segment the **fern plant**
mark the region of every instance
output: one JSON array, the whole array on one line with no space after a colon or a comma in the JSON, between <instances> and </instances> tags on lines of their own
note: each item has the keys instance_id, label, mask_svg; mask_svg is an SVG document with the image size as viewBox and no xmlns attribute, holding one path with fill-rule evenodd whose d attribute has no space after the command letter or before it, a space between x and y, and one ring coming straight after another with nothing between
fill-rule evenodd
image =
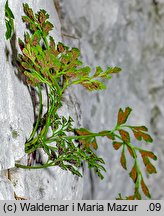
<instances>
[{"instance_id":1,"label":"fern plant","mask_svg":"<svg viewBox=\"0 0 164 216\"><path fill-rule=\"evenodd\" d=\"M27 85L31 86L35 89L39 96L39 112L31 134L25 145L25 153L30 154L41 148L47 154L47 161L42 165L33 166L29 165L15 164L15 167L27 169L37 169L58 166L62 169L68 171L82 178L82 174L79 169L84 161L88 164L88 168L93 169L102 180L103 178L103 172L106 172L104 160L95 153L98 148L97 137L107 137L112 144L115 150L120 151L120 162L122 167L127 170L127 162L125 151L128 151L133 162L132 168L128 171L130 177L134 183L134 193L124 199L142 199L141 190L147 198L151 198L149 190L144 180L142 171L139 165L138 155L141 155L147 173L151 174L156 173L156 169L151 161L157 159L156 155L152 152L133 145L131 141L131 132L138 141L143 141L150 143L153 141L151 137L148 133L148 129L144 126L133 126L126 124L132 109L128 107L119 110L117 122L114 128L110 130L105 130L98 132L92 132L85 128L73 128L73 120L71 117L67 118L58 114L58 110L62 105L62 97L66 89L70 86L76 84L81 85L89 91L102 90L106 88L101 79L111 79L114 74L122 70L118 67L108 67L104 72L100 66L96 67L95 73L91 73L90 66L83 66L83 62L79 59L80 55L80 50L76 48L71 48L60 42L56 44L54 38L50 36L50 32L53 28L53 24L48 20L50 15L43 9L35 14L28 4L23 4L25 15L21 17L28 30L24 35L24 40L18 39L21 52L18 56L18 67L20 71L26 78ZM46 113L43 113L42 93L46 87L48 90L48 104ZM12 29L7 29L7 40L10 36L14 25L7 25L12 27ZM10 9L7 3L6 11ZM118 199L123 199L120 193ZM10 13L12 19L15 17Z\"/></svg>"}]
</instances>

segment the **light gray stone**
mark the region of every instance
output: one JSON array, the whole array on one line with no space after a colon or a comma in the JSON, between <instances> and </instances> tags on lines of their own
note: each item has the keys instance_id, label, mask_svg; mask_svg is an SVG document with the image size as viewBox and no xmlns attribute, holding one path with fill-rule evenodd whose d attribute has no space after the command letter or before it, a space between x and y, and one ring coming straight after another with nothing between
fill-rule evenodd
<instances>
[{"instance_id":1,"label":"light gray stone","mask_svg":"<svg viewBox=\"0 0 164 216\"><path fill-rule=\"evenodd\" d=\"M6 169L14 166L14 161L20 159L24 154L24 145L25 141L28 137L32 129L33 121L33 108L31 98L27 88L19 78L17 71L14 64L16 59L17 50L19 50L16 39L14 36L11 42L5 40L3 36L0 39L1 44L0 51L1 55L0 84L0 124L4 125L0 131L0 137L2 145L0 145L0 152L4 152L0 156L0 169ZM15 33L17 37L23 38L25 28L25 24L21 21L21 15L23 15L23 9L22 4L28 1L9 1L12 10L15 16ZM42 0L29 3L36 11L41 8L45 8L51 15L51 19L55 20L56 28L54 32L56 41L59 41L60 37L60 26L58 17L56 13L54 13L54 6L53 1L46 2ZM6 28L5 25L4 9L5 1L0 0L0 5L1 10L0 17L0 31L2 35L5 35Z\"/></svg>"},{"instance_id":2,"label":"light gray stone","mask_svg":"<svg viewBox=\"0 0 164 216\"><path fill-rule=\"evenodd\" d=\"M82 179L72 175L71 173L66 172L62 170L58 167L54 167L52 168L33 170L15 169L11 170L11 177L14 190L16 192L17 196L32 200L54 200L52 199L59 200L73 200L80 199L82 198L83 188Z\"/></svg>"},{"instance_id":3,"label":"light gray stone","mask_svg":"<svg viewBox=\"0 0 164 216\"><path fill-rule=\"evenodd\" d=\"M12 40L11 43L4 38L6 28L4 20L4 8L5 2L4 0L0 0L0 30L2 37L0 37L0 54L1 58L0 67L0 170L3 170L0 179L0 199L14 199L14 190L18 196L30 199L65 199L63 200L72 199L82 199L83 182L82 178L78 178L70 173L62 170L58 167L56 167L49 169L31 170L17 169L15 167L15 161L19 162L23 164L27 164L27 156L24 151L24 145L32 130L34 119L34 112L32 103L32 99L28 90L28 89L19 78L15 64L15 59L19 49L17 45L17 39L18 37L22 38L25 30L25 25L20 18L23 13L22 3L28 3L36 11L44 9L50 14L50 18L56 28L51 33L56 42L61 41L60 28L61 28L59 19L52 0L47 1L43 0L27 1L29 0L17 1L9 1L9 5L13 12L15 17L15 35ZM79 116L77 100L69 91L64 96L63 101L64 105L60 111L60 115L72 115L75 120L75 124L79 125L80 120ZM7 169L10 169L10 182L4 175ZM44 158L43 152L37 152L37 156L40 160ZM46 99L44 95L44 101L46 104Z\"/></svg>"},{"instance_id":4,"label":"light gray stone","mask_svg":"<svg viewBox=\"0 0 164 216\"><path fill-rule=\"evenodd\" d=\"M13 189L12 184L4 175L0 175L0 200L14 200L14 193Z\"/></svg>"},{"instance_id":5,"label":"light gray stone","mask_svg":"<svg viewBox=\"0 0 164 216\"><path fill-rule=\"evenodd\" d=\"M52 167L47 169L34 170L14 169L16 168L10 170L11 174L11 182L13 183L14 191L16 192L17 196L32 200L41 200L39 199L46 200L54 199L63 200L74 200L82 198L83 190L83 179L73 175L69 172L64 171L57 167ZM76 97L68 91L64 93L63 101L63 105L60 109L58 113L59 115L67 117L71 116L75 121L73 126L80 126L80 109L79 109ZM47 156L41 149L37 151L36 161L33 162L38 166L37 161L44 163L47 161ZM19 163L23 164L27 164L27 155ZM80 171L82 172L82 168Z\"/></svg>"},{"instance_id":6,"label":"light gray stone","mask_svg":"<svg viewBox=\"0 0 164 216\"><path fill-rule=\"evenodd\" d=\"M163 134L164 126L163 122L164 116L164 75L163 71L164 65L164 39L163 35L164 21L164 1L162 0L101 0L70 0L68 5L66 0L62 0L61 6L62 22L62 30L64 34L72 35L79 39L64 37L65 41L71 45L80 47L85 64L90 64L93 68L98 65L105 67L118 65L122 68L122 72L107 82L107 90L95 93L89 93L80 87L75 87L76 94L80 101L82 112L83 126L95 131L114 128L119 108L129 106L134 109L128 124L139 125L145 125L150 129L150 133L154 139L154 143L148 146L143 143L142 146L147 149L151 149L158 155L158 161L154 164L157 166L158 174L150 176L146 181L150 187L152 195L152 199L163 199L164 195L162 189L164 186L164 141ZM84 195L84 199L115 199L120 191L125 196L130 194L133 189L133 185L126 172L119 165L120 153L113 150L109 140L100 140L98 153L105 159L106 163L107 173L104 180L100 181L92 172L86 172L86 177Z\"/></svg>"}]
</instances>

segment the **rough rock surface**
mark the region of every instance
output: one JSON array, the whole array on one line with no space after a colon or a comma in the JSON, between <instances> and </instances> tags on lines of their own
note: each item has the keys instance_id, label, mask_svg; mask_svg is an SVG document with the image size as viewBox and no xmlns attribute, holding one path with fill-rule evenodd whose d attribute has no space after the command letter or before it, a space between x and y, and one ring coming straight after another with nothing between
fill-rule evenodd
<instances>
[{"instance_id":1,"label":"rough rock surface","mask_svg":"<svg viewBox=\"0 0 164 216\"><path fill-rule=\"evenodd\" d=\"M33 171L18 169L14 168L16 161L26 162L27 158L24 152L24 144L26 139L28 138L33 126L34 118L34 114L31 96L30 95L28 89L19 78L15 64L15 59L18 50L16 38L19 37L23 38L25 26L22 22L21 17L23 13L22 4L24 2L28 3L36 12L40 9L45 9L50 15L50 17L55 26L55 30L53 32L56 41L61 40L60 33L60 22L52 0L47 1L43 0L27 1L29 0L17 1L9 1L9 5L15 16L15 34L11 42L5 40L4 36L6 29L4 19L4 8L5 2L4 0L0 0L0 30L1 34L0 41L1 44L0 49L1 62L0 60L0 169L1 173L0 178L0 199L14 199L14 195L13 191L15 191L17 195L29 199L81 199L82 195L82 179L77 178L71 174L61 170L62 169L55 167L55 168ZM68 115L68 113L72 114L78 124L78 117L76 109L77 108L76 99L67 92L64 99L64 106L61 111L62 114ZM7 169L10 169L10 177L11 181L9 181L5 175Z\"/></svg>"},{"instance_id":2,"label":"rough rock surface","mask_svg":"<svg viewBox=\"0 0 164 216\"><path fill-rule=\"evenodd\" d=\"M86 64L93 66L100 65L104 67L116 65L122 67L122 72L107 83L108 87L106 91L95 93L88 93L79 87L75 89L76 94L80 101L82 111L83 125L89 129L96 131L104 129L109 129L113 128L116 122L117 113L119 108L129 106L134 109L129 122L136 125L142 124L148 126L150 132L154 139L154 144L149 146L143 146L154 151L158 155L157 168L158 174L150 176L147 180L152 195L152 199L164 199L164 194L162 188L164 188L164 137L163 133L164 127L164 51L164 38L163 34L164 24L164 0L100 0L69 0L69 5L66 0L62 0L61 8L62 26L64 35L72 35L79 39L64 37L68 44L81 47L82 57ZM119 160L120 154L112 149L111 144L106 140L101 140L99 147L99 154L106 159L106 167L108 171L103 181L98 180L93 173L87 171L85 184L84 199L115 199L120 191L125 196L130 194L133 188L127 172L120 168Z\"/></svg>"}]
</instances>

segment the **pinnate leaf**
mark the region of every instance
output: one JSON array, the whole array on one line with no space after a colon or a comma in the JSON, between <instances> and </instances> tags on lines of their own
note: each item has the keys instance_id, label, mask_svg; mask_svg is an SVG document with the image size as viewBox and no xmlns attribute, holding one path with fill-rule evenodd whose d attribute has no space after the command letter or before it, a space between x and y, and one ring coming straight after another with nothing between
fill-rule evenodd
<instances>
[{"instance_id":1,"label":"pinnate leaf","mask_svg":"<svg viewBox=\"0 0 164 216\"><path fill-rule=\"evenodd\" d=\"M152 163L150 161L148 157L153 158L151 159L156 160L157 159L155 155L150 153L151 152L141 151L140 151L143 161L147 171L149 174L156 173L157 173L156 169Z\"/></svg>"},{"instance_id":2,"label":"pinnate leaf","mask_svg":"<svg viewBox=\"0 0 164 216\"><path fill-rule=\"evenodd\" d=\"M53 24L48 21L44 23L43 27L43 31L48 34L50 30L51 31L52 30L54 26L53 25Z\"/></svg>"},{"instance_id":3,"label":"pinnate leaf","mask_svg":"<svg viewBox=\"0 0 164 216\"><path fill-rule=\"evenodd\" d=\"M71 49L73 57L76 59L80 56L80 50L77 48L72 48L72 51Z\"/></svg>"},{"instance_id":4,"label":"pinnate leaf","mask_svg":"<svg viewBox=\"0 0 164 216\"><path fill-rule=\"evenodd\" d=\"M93 133L85 128L78 128L80 129L75 129L75 131L78 135L82 136L87 135L89 135Z\"/></svg>"},{"instance_id":5,"label":"pinnate leaf","mask_svg":"<svg viewBox=\"0 0 164 216\"><path fill-rule=\"evenodd\" d=\"M142 158L147 157L149 157L154 160L157 160L157 157L153 152L144 150L140 150L140 155L141 153Z\"/></svg>"},{"instance_id":6,"label":"pinnate leaf","mask_svg":"<svg viewBox=\"0 0 164 216\"><path fill-rule=\"evenodd\" d=\"M117 141L113 142L113 146L115 150L117 150L121 147L123 143L121 142L115 142Z\"/></svg>"},{"instance_id":7,"label":"pinnate leaf","mask_svg":"<svg viewBox=\"0 0 164 216\"><path fill-rule=\"evenodd\" d=\"M94 148L96 150L98 147L97 143L95 138L91 137L87 137L87 135L91 135L92 133L92 132L84 128L79 128L81 129L77 129L75 130L76 134L78 134L80 136L86 136L86 138L79 139L80 143L84 146L82 146L83 148L90 147Z\"/></svg>"},{"instance_id":8,"label":"pinnate leaf","mask_svg":"<svg viewBox=\"0 0 164 216\"><path fill-rule=\"evenodd\" d=\"M148 134L141 131L147 131L147 128L142 126L140 127L133 127L131 128L136 139L140 141L143 139L144 140L149 143L152 143L153 141L152 137Z\"/></svg>"},{"instance_id":9,"label":"pinnate leaf","mask_svg":"<svg viewBox=\"0 0 164 216\"><path fill-rule=\"evenodd\" d=\"M133 130L133 133L136 139L140 141L142 140L142 135L141 137L140 132Z\"/></svg>"},{"instance_id":10,"label":"pinnate leaf","mask_svg":"<svg viewBox=\"0 0 164 216\"><path fill-rule=\"evenodd\" d=\"M121 70L121 68L117 67L108 67L106 71L107 74L115 73L119 73Z\"/></svg>"},{"instance_id":11,"label":"pinnate leaf","mask_svg":"<svg viewBox=\"0 0 164 216\"><path fill-rule=\"evenodd\" d=\"M5 17L6 31L5 36L7 40L11 38L14 31L14 23L13 19L14 21L14 16L8 4L8 0L7 0L5 4Z\"/></svg>"},{"instance_id":12,"label":"pinnate leaf","mask_svg":"<svg viewBox=\"0 0 164 216\"><path fill-rule=\"evenodd\" d=\"M98 77L103 71L101 67L99 66L97 66L96 69L94 76L94 77Z\"/></svg>"},{"instance_id":13,"label":"pinnate leaf","mask_svg":"<svg viewBox=\"0 0 164 216\"><path fill-rule=\"evenodd\" d=\"M129 152L129 153L131 156L131 157L135 158L135 156L132 148L128 146L127 147L127 148Z\"/></svg>"},{"instance_id":14,"label":"pinnate leaf","mask_svg":"<svg viewBox=\"0 0 164 216\"><path fill-rule=\"evenodd\" d=\"M121 154L120 162L121 164L124 169L127 169L126 163L126 159L124 149L124 147Z\"/></svg>"},{"instance_id":15,"label":"pinnate leaf","mask_svg":"<svg viewBox=\"0 0 164 216\"><path fill-rule=\"evenodd\" d=\"M126 123L127 120L132 110L130 107L126 107L125 111L123 111L120 107L118 114L118 118L117 123L118 125L122 125L122 124Z\"/></svg>"},{"instance_id":16,"label":"pinnate leaf","mask_svg":"<svg viewBox=\"0 0 164 216\"><path fill-rule=\"evenodd\" d=\"M81 83L87 90L91 91L98 90L102 90L106 88L106 87L102 82L95 80L91 80L89 81L82 81Z\"/></svg>"},{"instance_id":17,"label":"pinnate leaf","mask_svg":"<svg viewBox=\"0 0 164 216\"><path fill-rule=\"evenodd\" d=\"M147 162L146 168L149 174L157 173L156 169L153 164L149 162L148 164Z\"/></svg>"},{"instance_id":18,"label":"pinnate leaf","mask_svg":"<svg viewBox=\"0 0 164 216\"><path fill-rule=\"evenodd\" d=\"M148 128L144 126L134 126L133 129L137 131L146 131L144 132L148 131Z\"/></svg>"},{"instance_id":19,"label":"pinnate leaf","mask_svg":"<svg viewBox=\"0 0 164 216\"><path fill-rule=\"evenodd\" d=\"M32 8L31 9L27 3L24 3L23 6L25 14L33 21L34 21L34 16Z\"/></svg>"},{"instance_id":20,"label":"pinnate leaf","mask_svg":"<svg viewBox=\"0 0 164 216\"><path fill-rule=\"evenodd\" d=\"M92 145L93 149L97 150L98 146L96 140L97 139L93 139L91 142L91 147Z\"/></svg>"},{"instance_id":21,"label":"pinnate leaf","mask_svg":"<svg viewBox=\"0 0 164 216\"><path fill-rule=\"evenodd\" d=\"M14 16L8 4L8 0L7 0L5 4L5 15L7 18L11 18L14 19Z\"/></svg>"},{"instance_id":22,"label":"pinnate leaf","mask_svg":"<svg viewBox=\"0 0 164 216\"><path fill-rule=\"evenodd\" d=\"M152 198L151 197L149 190L144 181L142 177L140 184L141 184L141 186L142 190L146 197L147 196L148 198Z\"/></svg>"},{"instance_id":23,"label":"pinnate leaf","mask_svg":"<svg viewBox=\"0 0 164 216\"><path fill-rule=\"evenodd\" d=\"M119 130L119 132L123 141L128 143L129 141L130 143L130 136L128 132L124 130Z\"/></svg>"},{"instance_id":24,"label":"pinnate leaf","mask_svg":"<svg viewBox=\"0 0 164 216\"><path fill-rule=\"evenodd\" d=\"M38 13L38 20L41 25L43 25L43 24L49 16L47 18L47 14L45 10L40 10Z\"/></svg>"},{"instance_id":25,"label":"pinnate leaf","mask_svg":"<svg viewBox=\"0 0 164 216\"><path fill-rule=\"evenodd\" d=\"M60 41L57 46L57 51L58 49L59 53L63 53L65 51L65 47Z\"/></svg>"},{"instance_id":26,"label":"pinnate leaf","mask_svg":"<svg viewBox=\"0 0 164 216\"><path fill-rule=\"evenodd\" d=\"M133 181L135 183L137 179L137 175L136 164L134 164L134 166L132 168L131 172L129 174Z\"/></svg>"}]
</instances>

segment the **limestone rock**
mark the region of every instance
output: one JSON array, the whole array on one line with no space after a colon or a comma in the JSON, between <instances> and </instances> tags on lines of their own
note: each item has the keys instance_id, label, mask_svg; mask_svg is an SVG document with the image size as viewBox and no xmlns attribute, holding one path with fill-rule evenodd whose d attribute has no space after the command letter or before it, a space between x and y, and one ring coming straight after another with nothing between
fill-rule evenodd
<instances>
[{"instance_id":1,"label":"limestone rock","mask_svg":"<svg viewBox=\"0 0 164 216\"><path fill-rule=\"evenodd\" d=\"M2 174L0 177L0 199L14 199L13 195L14 190L18 196L24 197L30 199L82 199L83 181L70 173L64 171L57 167L49 169L43 169L35 171L24 170L15 168L15 161L19 161L23 163L27 163L27 156L24 151L24 145L32 130L34 121L34 113L32 99L28 90L27 86L24 85L18 74L15 62L17 54L19 51L17 44L17 37L23 38L25 26L21 19L21 15L23 15L22 3L28 3L36 11L44 8L50 15L50 19L54 24L55 28L51 34L52 34L56 42L61 41L60 28L60 22L52 0L47 1L43 0L39 0L31 1L27 0L17 1L9 1L9 5L15 16L15 33L11 41L6 41L4 37L6 29L5 25L4 10L5 0L0 0L0 30L1 34L0 41L1 44L0 49L1 62L0 63L0 170L2 170ZM79 120L76 111L77 108L75 98L71 101L69 100L72 96L66 93L65 98L65 104L62 112L68 115L68 113L75 115L77 125ZM11 177L10 175L11 181L7 180L3 173L6 169L10 169Z\"/></svg>"},{"instance_id":2,"label":"limestone rock","mask_svg":"<svg viewBox=\"0 0 164 216\"><path fill-rule=\"evenodd\" d=\"M13 188L11 183L4 175L0 175L0 200L14 200L14 193Z\"/></svg>"},{"instance_id":3,"label":"limestone rock","mask_svg":"<svg viewBox=\"0 0 164 216\"><path fill-rule=\"evenodd\" d=\"M163 135L164 127L163 121L164 117L164 75L163 71L164 65L163 57L164 53L164 39L163 35L164 21L164 0L158 0L154 1L146 0L132 0L128 1L120 0L99 0L95 1L91 0L70 0L68 4L63 0L61 4L62 24L64 34L72 35L79 39L64 37L66 42L74 46L79 46L82 53L82 57L86 64L91 65L93 68L98 65L105 67L110 66L118 66L122 68L122 73L107 82L108 87L106 91L95 93L88 93L81 88L75 88L76 95L80 99L80 103L82 111L83 126L91 130L96 131L107 129L109 130L115 126L118 111L120 107L130 106L133 110L129 123L137 125L146 125L150 130L150 132L154 139L154 143L148 146L143 144L144 148L151 149L157 154L159 159L156 164L158 167L158 174L150 176L146 181L150 187L152 194L152 199L163 199L164 195L162 189L164 186L164 139ZM84 199L88 198L97 199L115 199L120 191L125 196L130 194L133 189L133 185L126 172L121 168L119 162L120 154L112 149L111 144L108 140L99 140L99 154L105 159L106 163L107 173L103 181L98 180L92 172L87 175L86 180L84 184L89 187L84 192Z\"/></svg>"}]
</instances>

